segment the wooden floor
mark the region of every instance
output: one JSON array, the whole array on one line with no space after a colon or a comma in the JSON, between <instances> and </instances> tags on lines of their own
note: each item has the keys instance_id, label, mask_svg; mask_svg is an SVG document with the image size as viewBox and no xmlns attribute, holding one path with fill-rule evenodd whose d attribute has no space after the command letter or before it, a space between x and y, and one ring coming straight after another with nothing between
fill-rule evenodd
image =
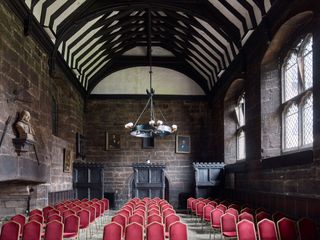
<instances>
[{"instance_id":1,"label":"wooden floor","mask_svg":"<svg viewBox=\"0 0 320 240\"><path fill-rule=\"evenodd\" d=\"M177 214L181 217L181 221L187 224L188 228L188 240L209 240L210 238L210 229L209 225L204 225L203 230L202 227L202 223L199 223L198 220L188 214L182 213ZM103 235L103 227L99 226L97 231L96 226L92 226L92 238L88 237L88 239L95 240L101 240ZM115 214L115 211L110 211L107 218L103 220L105 225L111 221L111 217ZM82 233L80 237L81 240L82 240L86 239L84 233ZM215 239L221 239L220 235L215 235ZM212 239L214 239L214 236L212 234Z\"/></svg>"}]
</instances>

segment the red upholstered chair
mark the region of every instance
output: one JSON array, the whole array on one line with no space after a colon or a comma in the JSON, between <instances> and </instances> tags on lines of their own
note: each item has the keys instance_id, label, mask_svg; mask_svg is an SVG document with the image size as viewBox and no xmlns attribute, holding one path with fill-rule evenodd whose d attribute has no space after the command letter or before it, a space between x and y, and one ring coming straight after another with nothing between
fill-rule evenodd
<instances>
[{"instance_id":1,"label":"red upholstered chair","mask_svg":"<svg viewBox=\"0 0 320 240\"><path fill-rule=\"evenodd\" d=\"M64 219L71 215L77 215L75 214L77 213L72 210L69 209L62 212L63 219Z\"/></svg>"},{"instance_id":2,"label":"red upholstered chair","mask_svg":"<svg viewBox=\"0 0 320 240\"><path fill-rule=\"evenodd\" d=\"M228 206L228 209L232 208L237 210L239 213L241 208L238 204L233 204L235 203L231 204Z\"/></svg>"},{"instance_id":3,"label":"red upholstered chair","mask_svg":"<svg viewBox=\"0 0 320 240\"><path fill-rule=\"evenodd\" d=\"M48 215L49 215L49 211L53 209L53 207L51 206L47 206L42 209L42 210L45 221L47 221Z\"/></svg>"},{"instance_id":4,"label":"red upholstered chair","mask_svg":"<svg viewBox=\"0 0 320 240\"><path fill-rule=\"evenodd\" d=\"M211 201L207 203L209 204L207 205L213 205L211 206L215 207L219 204L215 201Z\"/></svg>"},{"instance_id":5,"label":"red upholstered chair","mask_svg":"<svg viewBox=\"0 0 320 240\"><path fill-rule=\"evenodd\" d=\"M14 221L10 221L2 225L0 237L0 240L18 240L20 235L20 224Z\"/></svg>"},{"instance_id":6,"label":"red upholstered chair","mask_svg":"<svg viewBox=\"0 0 320 240\"><path fill-rule=\"evenodd\" d=\"M296 229L296 225L295 221L285 217L284 217L278 221L277 224L278 235L280 240L296 240L298 239L298 235Z\"/></svg>"},{"instance_id":7,"label":"red upholstered chair","mask_svg":"<svg viewBox=\"0 0 320 240\"><path fill-rule=\"evenodd\" d=\"M56 221L58 221L62 223L63 221L63 220L62 216L61 216L57 214L52 214L54 215L50 215L47 220L48 223L55 220Z\"/></svg>"},{"instance_id":8,"label":"red upholstered chair","mask_svg":"<svg viewBox=\"0 0 320 240\"><path fill-rule=\"evenodd\" d=\"M278 240L275 223L272 221L266 218L264 218L264 219L257 223L257 227L259 240Z\"/></svg>"},{"instance_id":9,"label":"red upholstered chair","mask_svg":"<svg viewBox=\"0 0 320 240\"><path fill-rule=\"evenodd\" d=\"M138 223L143 226L144 226L144 219L141 215L137 214L135 214L129 217L129 224L134 222Z\"/></svg>"},{"instance_id":10,"label":"red upholstered chair","mask_svg":"<svg viewBox=\"0 0 320 240\"><path fill-rule=\"evenodd\" d=\"M153 214L149 216L148 215L147 222L148 225L153 222L157 222L162 223L162 218L161 216L156 214Z\"/></svg>"},{"instance_id":11,"label":"red upholstered chair","mask_svg":"<svg viewBox=\"0 0 320 240\"><path fill-rule=\"evenodd\" d=\"M165 230L167 236L168 234L170 225L175 222L180 221L180 217L175 214L171 214L166 217L164 223L165 221Z\"/></svg>"},{"instance_id":12,"label":"red upholstered chair","mask_svg":"<svg viewBox=\"0 0 320 240\"><path fill-rule=\"evenodd\" d=\"M258 215L257 213L255 217L256 219L256 223L257 223L264 219L270 219L271 221L271 214L268 213L264 211L259 212Z\"/></svg>"},{"instance_id":13,"label":"red upholstered chair","mask_svg":"<svg viewBox=\"0 0 320 240\"><path fill-rule=\"evenodd\" d=\"M127 221L128 224L128 220L130 216L131 215L129 211L125 209L122 209L118 211L117 214L120 214L126 217Z\"/></svg>"},{"instance_id":14,"label":"red upholstered chair","mask_svg":"<svg viewBox=\"0 0 320 240\"><path fill-rule=\"evenodd\" d=\"M20 236L22 236L23 228L26 222L26 217L24 215L18 214L16 215L12 217L11 216L11 220L16 222L20 224Z\"/></svg>"},{"instance_id":15,"label":"red upholstered chair","mask_svg":"<svg viewBox=\"0 0 320 240\"><path fill-rule=\"evenodd\" d=\"M32 209L34 210L30 211L29 216L31 216L37 214L43 216L43 212L41 210L37 209Z\"/></svg>"},{"instance_id":16,"label":"red upholstered chair","mask_svg":"<svg viewBox=\"0 0 320 240\"><path fill-rule=\"evenodd\" d=\"M149 210L147 215L149 216L155 214L160 215L160 210L156 209L153 209Z\"/></svg>"},{"instance_id":17,"label":"red upholstered chair","mask_svg":"<svg viewBox=\"0 0 320 240\"><path fill-rule=\"evenodd\" d=\"M48 216L48 217L55 214L60 215L61 215L60 211L56 209L51 209L50 211L49 209Z\"/></svg>"},{"instance_id":18,"label":"red upholstered chair","mask_svg":"<svg viewBox=\"0 0 320 240\"><path fill-rule=\"evenodd\" d=\"M196 198L191 197L187 199L187 211L188 209L190 213L191 211L192 203L195 199Z\"/></svg>"},{"instance_id":19,"label":"red upholstered chair","mask_svg":"<svg viewBox=\"0 0 320 240\"><path fill-rule=\"evenodd\" d=\"M143 226L137 223L132 223L128 225L127 224L125 231L125 240L143 240L144 236L144 231Z\"/></svg>"},{"instance_id":20,"label":"red upholstered chair","mask_svg":"<svg viewBox=\"0 0 320 240\"><path fill-rule=\"evenodd\" d=\"M196 206L196 216L200 218L198 219L202 219L203 217L203 209L205 205L206 207L206 203L201 201L197 203Z\"/></svg>"},{"instance_id":21,"label":"red upholstered chair","mask_svg":"<svg viewBox=\"0 0 320 240\"><path fill-rule=\"evenodd\" d=\"M201 201L205 202L207 204L212 200L209 199L205 199Z\"/></svg>"},{"instance_id":22,"label":"red upholstered chair","mask_svg":"<svg viewBox=\"0 0 320 240\"><path fill-rule=\"evenodd\" d=\"M261 207L257 208L255 211L255 215L256 215L261 212L263 211L264 212L268 212L265 208Z\"/></svg>"},{"instance_id":23,"label":"red upholstered chair","mask_svg":"<svg viewBox=\"0 0 320 240\"><path fill-rule=\"evenodd\" d=\"M246 212L251 214L252 216L254 212L253 209L252 209L248 207L243 207L245 208L241 209L240 213L242 213Z\"/></svg>"},{"instance_id":24,"label":"red upholstered chair","mask_svg":"<svg viewBox=\"0 0 320 240\"><path fill-rule=\"evenodd\" d=\"M86 237L87 240L87 235L90 223L90 211L85 209L83 209L79 211L78 210L77 215L80 219L80 223L79 227L81 231L82 230L85 231Z\"/></svg>"},{"instance_id":25,"label":"red upholstered chair","mask_svg":"<svg viewBox=\"0 0 320 240\"><path fill-rule=\"evenodd\" d=\"M191 204L191 211L194 215L196 212L196 205L199 201L200 200L196 199L192 201Z\"/></svg>"},{"instance_id":26,"label":"red upholstered chair","mask_svg":"<svg viewBox=\"0 0 320 240\"><path fill-rule=\"evenodd\" d=\"M63 240L63 232L64 226L62 222L54 220L52 220L46 225L44 239L47 240Z\"/></svg>"},{"instance_id":27,"label":"red upholstered chair","mask_svg":"<svg viewBox=\"0 0 320 240\"><path fill-rule=\"evenodd\" d=\"M163 205L161 208L161 211L162 213L168 209L173 209L172 205L168 204L165 204L167 205Z\"/></svg>"},{"instance_id":28,"label":"red upholstered chair","mask_svg":"<svg viewBox=\"0 0 320 240\"><path fill-rule=\"evenodd\" d=\"M127 223L127 220L125 216L120 214L118 214L112 217L112 222L116 222L122 226L123 232L124 234Z\"/></svg>"},{"instance_id":29,"label":"red upholstered chair","mask_svg":"<svg viewBox=\"0 0 320 240\"><path fill-rule=\"evenodd\" d=\"M80 219L78 216L74 215L70 215L64 219L64 229L63 238L66 238L77 239L78 237L80 223Z\"/></svg>"},{"instance_id":30,"label":"red upholstered chair","mask_svg":"<svg viewBox=\"0 0 320 240\"><path fill-rule=\"evenodd\" d=\"M103 233L103 240L121 240L124 232L122 227L119 223L115 222L108 223L110 224L105 225Z\"/></svg>"},{"instance_id":31,"label":"red upholstered chair","mask_svg":"<svg viewBox=\"0 0 320 240\"><path fill-rule=\"evenodd\" d=\"M253 222L245 219L237 223L236 227L237 235L237 239L240 240L257 240L256 235L255 226Z\"/></svg>"},{"instance_id":32,"label":"red upholstered chair","mask_svg":"<svg viewBox=\"0 0 320 240\"><path fill-rule=\"evenodd\" d=\"M281 219L284 217L286 217L284 213L277 211L278 212L274 212L272 215L272 220L276 223Z\"/></svg>"},{"instance_id":33,"label":"red upholstered chair","mask_svg":"<svg viewBox=\"0 0 320 240\"><path fill-rule=\"evenodd\" d=\"M99 199L95 198L94 198L90 201L95 202L99 201Z\"/></svg>"},{"instance_id":34,"label":"red upholstered chair","mask_svg":"<svg viewBox=\"0 0 320 240\"><path fill-rule=\"evenodd\" d=\"M146 212L145 214L145 210L139 209L135 209L133 213L134 214L138 214L144 217L145 219Z\"/></svg>"},{"instance_id":35,"label":"red upholstered chair","mask_svg":"<svg viewBox=\"0 0 320 240\"><path fill-rule=\"evenodd\" d=\"M317 228L315 222L312 220L307 218L303 218L299 220L297 224L298 226L298 231L300 236L300 240L314 240L318 239L317 234Z\"/></svg>"},{"instance_id":36,"label":"red upholstered chair","mask_svg":"<svg viewBox=\"0 0 320 240\"><path fill-rule=\"evenodd\" d=\"M188 238L187 232L187 228L186 224L179 222L173 222L169 227L169 239L172 240L187 240Z\"/></svg>"},{"instance_id":37,"label":"red upholstered chair","mask_svg":"<svg viewBox=\"0 0 320 240\"><path fill-rule=\"evenodd\" d=\"M76 213L77 213L82 210L82 208L78 206L75 206L70 209L75 212Z\"/></svg>"},{"instance_id":38,"label":"red upholstered chair","mask_svg":"<svg viewBox=\"0 0 320 240\"><path fill-rule=\"evenodd\" d=\"M105 212L107 215L109 208L109 200L105 198L102 199L102 200L105 204Z\"/></svg>"},{"instance_id":39,"label":"red upholstered chair","mask_svg":"<svg viewBox=\"0 0 320 240\"><path fill-rule=\"evenodd\" d=\"M237 223L238 219L239 214L237 209L233 208L228 208L225 212L225 213L229 213L235 216L236 221Z\"/></svg>"},{"instance_id":40,"label":"red upholstered chair","mask_svg":"<svg viewBox=\"0 0 320 240\"><path fill-rule=\"evenodd\" d=\"M156 222L150 223L152 224L147 225L146 230L146 240L163 240L165 239L164 230L164 226L160 223Z\"/></svg>"},{"instance_id":41,"label":"red upholstered chair","mask_svg":"<svg viewBox=\"0 0 320 240\"><path fill-rule=\"evenodd\" d=\"M35 213L29 217L28 222L32 221L36 221L40 223L41 224L45 223L44 222L44 220L43 216Z\"/></svg>"},{"instance_id":42,"label":"red upholstered chair","mask_svg":"<svg viewBox=\"0 0 320 240\"><path fill-rule=\"evenodd\" d=\"M174 209L167 209L162 213L163 223L165 219L165 218L170 215L173 214L175 214L176 213Z\"/></svg>"},{"instance_id":43,"label":"red upholstered chair","mask_svg":"<svg viewBox=\"0 0 320 240\"><path fill-rule=\"evenodd\" d=\"M31 221L27 223L26 223L23 228L23 232L22 237L23 240L40 240L41 238L41 236L42 224L36 221Z\"/></svg>"},{"instance_id":44,"label":"red upholstered chair","mask_svg":"<svg viewBox=\"0 0 320 240\"><path fill-rule=\"evenodd\" d=\"M234 238L237 236L236 227L236 218L233 214L227 213L226 213L222 215L220 219L221 223L221 235L225 238Z\"/></svg>"},{"instance_id":45,"label":"red upholstered chair","mask_svg":"<svg viewBox=\"0 0 320 240\"><path fill-rule=\"evenodd\" d=\"M221 212L222 210L224 214L227 209L227 208L224 204L220 204L216 206L216 208L221 210Z\"/></svg>"},{"instance_id":46,"label":"red upholstered chair","mask_svg":"<svg viewBox=\"0 0 320 240\"><path fill-rule=\"evenodd\" d=\"M214 210L214 206L207 204L208 205L204 206L203 211L203 218L205 222L210 222L210 218L211 220L210 215L211 211Z\"/></svg>"},{"instance_id":47,"label":"red upholstered chair","mask_svg":"<svg viewBox=\"0 0 320 240\"><path fill-rule=\"evenodd\" d=\"M221 216L225 213L221 210L216 208L212 211L211 210L210 217L211 221L210 236L210 240L211 238L211 228L214 232L220 232L221 226L220 217L221 219ZM215 238L215 233L214 235L214 240Z\"/></svg>"},{"instance_id":48,"label":"red upholstered chair","mask_svg":"<svg viewBox=\"0 0 320 240\"><path fill-rule=\"evenodd\" d=\"M240 221L245 219L249 221L254 222L254 218L253 215L247 212L243 212L238 216L238 220Z\"/></svg>"},{"instance_id":49,"label":"red upholstered chair","mask_svg":"<svg viewBox=\"0 0 320 240\"><path fill-rule=\"evenodd\" d=\"M129 205L125 205L127 206L124 206L121 208L129 212L129 216L133 214L133 208Z\"/></svg>"}]
</instances>

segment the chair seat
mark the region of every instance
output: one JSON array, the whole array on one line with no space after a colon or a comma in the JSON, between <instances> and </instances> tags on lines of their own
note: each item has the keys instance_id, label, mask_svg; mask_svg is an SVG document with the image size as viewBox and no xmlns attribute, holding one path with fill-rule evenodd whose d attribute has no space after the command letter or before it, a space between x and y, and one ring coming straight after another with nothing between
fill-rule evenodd
<instances>
[{"instance_id":1,"label":"chair seat","mask_svg":"<svg viewBox=\"0 0 320 240\"><path fill-rule=\"evenodd\" d=\"M229 232L223 232L223 235L227 237L236 237L237 236L237 232L236 231L233 231Z\"/></svg>"},{"instance_id":2,"label":"chair seat","mask_svg":"<svg viewBox=\"0 0 320 240\"><path fill-rule=\"evenodd\" d=\"M221 226L217 224L213 224L215 225L212 225L212 228L216 229L220 229Z\"/></svg>"},{"instance_id":3,"label":"chair seat","mask_svg":"<svg viewBox=\"0 0 320 240\"><path fill-rule=\"evenodd\" d=\"M79 235L77 233L71 232L65 232L64 234L63 232L63 237L66 238L71 238L76 237Z\"/></svg>"}]
</instances>

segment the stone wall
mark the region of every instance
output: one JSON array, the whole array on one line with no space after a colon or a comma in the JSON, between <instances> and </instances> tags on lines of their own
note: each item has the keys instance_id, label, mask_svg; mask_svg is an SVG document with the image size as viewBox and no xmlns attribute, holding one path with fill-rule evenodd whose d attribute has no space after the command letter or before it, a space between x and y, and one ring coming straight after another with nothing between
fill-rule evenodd
<instances>
[{"instance_id":1,"label":"stone wall","mask_svg":"<svg viewBox=\"0 0 320 240\"><path fill-rule=\"evenodd\" d=\"M154 149L142 149L142 139L130 136L128 131L123 127L127 122L136 120L146 103L147 99L135 100L137 99L114 99L96 100L92 99L87 102L86 109L86 120L85 135L87 139L87 161L103 163L105 165L104 178L104 192L114 192L116 195L116 206L119 207L131 197L129 191L130 181L130 177L133 172L130 164L135 163L144 162L148 159L155 163L166 164L166 176L169 182L169 194L170 202L177 206L178 198L184 193L192 194L194 177L192 165L193 161L201 161L212 160L209 155L208 142L208 109L205 101L177 100L156 100L156 109L160 108L167 120L178 125L178 135L189 135L191 138L191 153L187 154L175 153L175 134L160 138L155 138ZM120 134L121 136L121 150L106 150L105 146L106 142L105 137L106 132ZM146 113L145 122L150 114Z\"/></svg>"},{"instance_id":2,"label":"stone wall","mask_svg":"<svg viewBox=\"0 0 320 240\"><path fill-rule=\"evenodd\" d=\"M63 148L69 148L75 151L75 139L76 132L82 133L83 123L83 98L78 92L68 81L65 76L58 71L57 77L53 78L49 77L48 62L48 55L32 37L24 35L23 24L1 0L0 5L0 107L0 136L2 136L6 120L11 115L12 120L4 137L4 141L0 149L0 168L1 176L11 180L10 182L0 182L0 217L24 212L27 207L28 189L33 188L34 192L30 193L31 199L31 208L42 207L48 203L48 192L72 189L72 174L63 172ZM32 147L28 152L18 156L11 141L15 137L12 126L17 116L16 114L25 109L31 113L31 123L35 130L36 145L40 163L39 167ZM51 116L51 106L52 96L56 99L58 106L58 136L52 135ZM14 164L12 171L16 170L18 175L5 176L10 170L5 168ZM41 171L36 170L41 168Z\"/></svg>"}]
</instances>

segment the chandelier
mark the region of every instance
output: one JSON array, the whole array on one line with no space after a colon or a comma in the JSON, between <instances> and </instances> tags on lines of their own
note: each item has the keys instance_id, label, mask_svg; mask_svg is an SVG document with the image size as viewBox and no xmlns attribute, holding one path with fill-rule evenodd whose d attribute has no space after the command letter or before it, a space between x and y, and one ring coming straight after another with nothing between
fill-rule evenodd
<instances>
[{"instance_id":1,"label":"chandelier","mask_svg":"<svg viewBox=\"0 0 320 240\"><path fill-rule=\"evenodd\" d=\"M125 128L129 129L131 130L130 134L135 137L149 138L158 136L162 137L174 133L177 129L177 125L173 124L172 126L165 125L166 119L160 109L159 109L162 119L157 119L156 115L154 99L155 90L152 87L152 58L151 51L152 53L151 46L151 12L148 8L148 46L147 51L149 59L149 72L150 88L146 90L148 96L148 100L143 110L135 122L130 122L125 124ZM149 107L150 113L150 119L148 123L139 123L140 119L144 114Z\"/></svg>"}]
</instances>

